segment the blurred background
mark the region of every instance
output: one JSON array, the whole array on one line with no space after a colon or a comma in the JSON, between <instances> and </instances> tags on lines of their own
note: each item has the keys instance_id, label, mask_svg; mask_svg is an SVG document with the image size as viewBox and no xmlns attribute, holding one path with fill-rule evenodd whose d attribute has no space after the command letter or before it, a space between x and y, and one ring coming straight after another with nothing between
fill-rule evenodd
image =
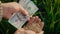
<instances>
[{"instance_id":1,"label":"blurred background","mask_svg":"<svg viewBox=\"0 0 60 34\"><path fill-rule=\"evenodd\" d=\"M44 29L43 27L44 33L45 34L59 34L60 32L60 0L32 0L37 6L39 9L33 16L37 16L36 15L40 17L44 23ZM3 34L13 34L17 29L10 24L9 25L8 20L3 18L1 22L0 23L0 33ZM3 3L6 2L4 3L9 2L18 2L18 0L1 0Z\"/></svg>"}]
</instances>

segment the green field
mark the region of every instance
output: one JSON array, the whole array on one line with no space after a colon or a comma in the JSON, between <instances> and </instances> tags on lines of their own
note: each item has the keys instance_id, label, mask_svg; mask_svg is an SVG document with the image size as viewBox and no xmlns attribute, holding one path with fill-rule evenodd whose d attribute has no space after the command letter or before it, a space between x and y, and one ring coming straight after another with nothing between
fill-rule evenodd
<instances>
[{"instance_id":1,"label":"green field","mask_svg":"<svg viewBox=\"0 0 60 34\"><path fill-rule=\"evenodd\" d=\"M60 0L32 0L37 6L39 9L33 16L39 16L42 20L44 23L44 28L43 31L44 29L44 34L59 34L60 32ZM17 29L8 23L8 20L3 18L1 22L0 23L0 33L5 34L13 34ZM17 0L0 0L3 2L17 2Z\"/></svg>"}]
</instances>

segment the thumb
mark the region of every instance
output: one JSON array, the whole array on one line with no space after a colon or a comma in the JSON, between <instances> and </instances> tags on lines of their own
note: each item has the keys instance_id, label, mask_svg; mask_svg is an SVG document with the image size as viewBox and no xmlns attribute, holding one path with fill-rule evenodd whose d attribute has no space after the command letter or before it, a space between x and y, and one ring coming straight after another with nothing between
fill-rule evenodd
<instances>
[{"instance_id":1,"label":"thumb","mask_svg":"<svg viewBox=\"0 0 60 34\"><path fill-rule=\"evenodd\" d=\"M19 11L24 14L24 15L29 16L28 12L21 6L20 5Z\"/></svg>"}]
</instances>

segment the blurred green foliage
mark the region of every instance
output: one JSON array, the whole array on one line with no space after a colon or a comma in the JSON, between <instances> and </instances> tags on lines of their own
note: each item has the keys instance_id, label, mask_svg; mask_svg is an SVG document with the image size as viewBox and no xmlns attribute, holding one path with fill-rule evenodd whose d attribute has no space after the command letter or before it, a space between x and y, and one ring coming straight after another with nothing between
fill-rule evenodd
<instances>
[{"instance_id":1,"label":"blurred green foliage","mask_svg":"<svg viewBox=\"0 0 60 34\"><path fill-rule=\"evenodd\" d=\"M44 28L43 31L44 29L44 34L59 34L60 32L60 0L32 0L37 6L39 9L34 15L35 16L39 16L41 18L45 25L44 24ZM8 23L8 22L9 21L3 18L1 22L0 23L0 32L3 34L13 34L16 30L17 29ZM0 0L3 2L14 2L18 0L16 0Z\"/></svg>"}]
</instances>

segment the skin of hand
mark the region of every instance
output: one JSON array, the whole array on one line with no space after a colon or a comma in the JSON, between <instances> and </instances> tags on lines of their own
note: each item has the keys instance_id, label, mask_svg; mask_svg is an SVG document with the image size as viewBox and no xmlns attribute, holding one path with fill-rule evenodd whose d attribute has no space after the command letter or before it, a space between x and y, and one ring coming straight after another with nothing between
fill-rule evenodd
<instances>
[{"instance_id":1,"label":"skin of hand","mask_svg":"<svg viewBox=\"0 0 60 34\"><path fill-rule=\"evenodd\" d=\"M17 30L14 34L24 34L22 33L27 34L44 34L44 31L41 30L40 33L35 33L35 32L31 30L19 29L21 30ZM40 23L41 28L43 29L44 23L40 21L42 20L37 16L35 17L31 17L28 21L28 25L27 26L32 23L34 22L35 19L38 23Z\"/></svg>"},{"instance_id":2,"label":"skin of hand","mask_svg":"<svg viewBox=\"0 0 60 34\"><path fill-rule=\"evenodd\" d=\"M7 19L8 19L13 15L11 14L19 12L23 13L23 14L28 16L28 13L22 6L15 2L10 2L8 3L2 3L3 11L3 17Z\"/></svg>"},{"instance_id":3,"label":"skin of hand","mask_svg":"<svg viewBox=\"0 0 60 34\"><path fill-rule=\"evenodd\" d=\"M30 30L25 30L22 28L18 30L13 34L35 34L35 32Z\"/></svg>"}]
</instances>

